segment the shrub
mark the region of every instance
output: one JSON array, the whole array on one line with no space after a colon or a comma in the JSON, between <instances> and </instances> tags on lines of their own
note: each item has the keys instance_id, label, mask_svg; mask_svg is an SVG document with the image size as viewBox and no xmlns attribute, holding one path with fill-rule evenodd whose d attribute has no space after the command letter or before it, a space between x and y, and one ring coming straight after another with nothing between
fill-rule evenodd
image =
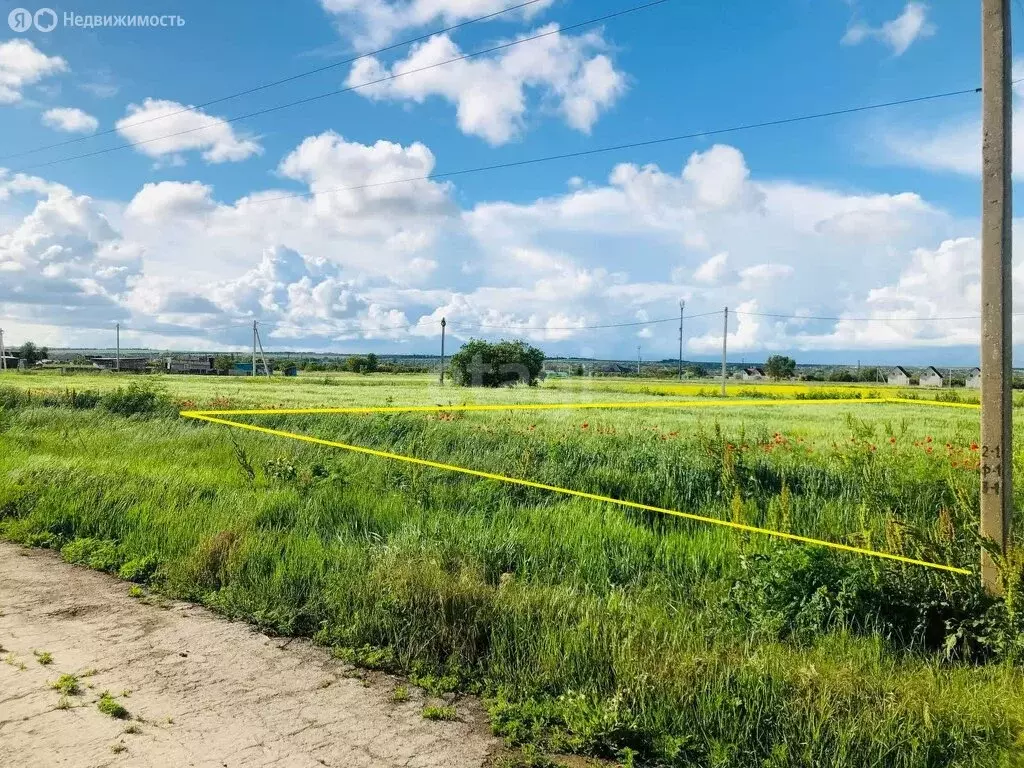
<instances>
[{"instance_id":1,"label":"shrub","mask_svg":"<svg viewBox=\"0 0 1024 768\"><path fill-rule=\"evenodd\" d=\"M100 712L116 719L126 719L130 716L128 710L119 703L116 700L109 692L104 691L97 702L97 707Z\"/></svg>"},{"instance_id":2,"label":"shrub","mask_svg":"<svg viewBox=\"0 0 1024 768\"><path fill-rule=\"evenodd\" d=\"M64 560L69 563L86 565L91 568L113 573L118 572L124 561L123 557L116 542L91 538L77 538L63 546L61 550L61 555Z\"/></svg>"},{"instance_id":3,"label":"shrub","mask_svg":"<svg viewBox=\"0 0 1024 768\"><path fill-rule=\"evenodd\" d=\"M149 383L131 382L126 388L119 388L108 393L102 397L101 406L111 413L123 416L148 415L163 413L168 415L174 411L173 403Z\"/></svg>"},{"instance_id":4,"label":"shrub","mask_svg":"<svg viewBox=\"0 0 1024 768\"><path fill-rule=\"evenodd\" d=\"M978 661L1016 657L1020 652L1024 623L1007 601L986 596L977 577L942 573L934 570L852 557L821 548L781 546L767 553L742 557L742 573L731 588L730 603L749 620L755 630L780 638L811 639L815 634L842 628L865 634L876 632L901 649L921 648L942 653L945 658Z\"/></svg>"},{"instance_id":5,"label":"shrub","mask_svg":"<svg viewBox=\"0 0 1024 768\"><path fill-rule=\"evenodd\" d=\"M151 581L159 566L159 562L154 555L150 554L145 556L129 560L122 565L118 572L118 576L122 579L129 581L140 583L147 583Z\"/></svg>"}]
</instances>

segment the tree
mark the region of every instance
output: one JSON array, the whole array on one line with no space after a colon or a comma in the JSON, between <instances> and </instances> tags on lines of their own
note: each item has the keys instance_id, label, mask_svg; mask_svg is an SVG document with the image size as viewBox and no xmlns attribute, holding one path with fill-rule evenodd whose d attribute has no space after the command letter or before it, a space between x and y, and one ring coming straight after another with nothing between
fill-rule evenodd
<instances>
[{"instance_id":1,"label":"tree","mask_svg":"<svg viewBox=\"0 0 1024 768\"><path fill-rule=\"evenodd\" d=\"M855 376L848 369L833 369L828 376L828 381L836 383L850 383L856 381Z\"/></svg>"},{"instance_id":2,"label":"tree","mask_svg":"<svg viewBox=\"0 0 1024 768\"><path fill-rule=\"evenodd\" d=\"M792 378L795 374L796 364L795 360L787 356L779 355L772 355L766 360L765 367L766 374L771 378L777 380Z\"/></svg>"},{"instance_id":3,"label":"tree","mask_svg":"<svg viewBox=\"0 0 1024 768\"><path fill-rule=\"evenodd\" d=\"M532 386L536 385L545 357L541 350L522 341L502 341L498 343L490 343L483 340L471 339L450 360L452 376L455 382L462 386L479 386L494 387L524 383Z\"/></svg>"},{"instance_id":4,"label":"tree","mask_svg":"<svg viewBox=\"0 0 1024 768\"><path fill-rule=\"evenodd\" d=\"M47 359L49 350L45 347L38 347L33 343L29 341L22 344L22 346L14 351L15 356L26 361L27 365L32 365L41 360Z\"/></svg>"},{"instance_id":5,"label":"tree","mask_svg":"<svg viewBox=\"0 0 1024 768\"><path fill-rule=\"evenodd\" d=\"M686 378L697 379L706 378L707 373L704 367L696 364L690 364L684 370L684 374Z\"/></svg>"},{"instance_id":6,"label":"tree","mask_svg":"<svg viewBox=\"0 0 1024 768\"><path fill-rule=\"evenodd\" d=\"M379 367L379 361L377 355L374 353L370 353L365 357L364 370L365 373L372 373L377 371Z\"/></svg>"},{"instance_id":7,"label":"tree","mask_svg":"<svg viewBox=\"0 0 1024 768\"><path fill-rule=\"evenodd\" d=\"M214 370L219 372L226 373L231 370L235 362L235 355L222 354L215 357L214 360Z\"/></svg>"}]
</instances>

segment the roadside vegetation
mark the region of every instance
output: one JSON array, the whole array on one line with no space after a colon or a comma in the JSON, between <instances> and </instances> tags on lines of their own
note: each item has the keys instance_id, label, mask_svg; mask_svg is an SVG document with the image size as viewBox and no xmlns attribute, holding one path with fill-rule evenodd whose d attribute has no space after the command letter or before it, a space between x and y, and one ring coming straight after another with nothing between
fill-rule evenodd
<instances>
[{"instance_id":1,"label":"roadside vegetation","mask_svg":"<svg viewBox=\"0 0 1024 768\"><path fill-rule=\"evenodd\" d=\"M1024 727L1019 560L1003 563L1008 599L993 601L979 592L976 578L864 558L678 520L180 419L177 408L432 403L645 399L675 393L671 382L643 384L666 393L606 386L585 396L549 384L509 390L441 390L423 381L354 375L327 389L314 379L224 382L166 378L159 388L96 377L77 381L74 396L61 379L10 375L0 386L0 535L25 544L53 548L69 561L106 571L160 593L190 599L280 634L310 636L361 666L402 673L433 697L476 691L484 696L495 730L510 742L543 752L587 754L641 766L1000 766L1020 761ZM253 423L973 569L977 557L977 415L975 411L849 402L728 409L661 409L244 417ZM458 717L450 698L423 716Z\"/></svg>"}]
</instances>

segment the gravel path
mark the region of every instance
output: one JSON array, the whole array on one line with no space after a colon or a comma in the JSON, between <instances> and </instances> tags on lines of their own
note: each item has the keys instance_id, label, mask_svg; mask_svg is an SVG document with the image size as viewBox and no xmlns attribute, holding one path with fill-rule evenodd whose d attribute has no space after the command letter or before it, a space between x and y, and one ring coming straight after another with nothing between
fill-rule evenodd
<instances>
[{"instance_id":1,"label":"gravel path","mask_svg":"<svg viewBox=\"0 0 1024 768\"><path fill-rule=\"evenodd\" d=\"M410 701L395 704L390 697L399 680L379 673L362 674L304 641L269 638L240 623L229 622L197 606L173 601L129 598L129 585L106 575L65 564L49 552L25 549L0 541L0 764L27 768L31 766L202 766L221 767L390 766L464 768L484 766L497 743L488 733L484 714L475 699L457 702L457 722L433 722L422 718L423 695L410 686ZM63 673L80 674L81 695L64 697L70 708L60 709L61 695L48 684ZM129 711L131 720L118 720L99 712L95 702L107 690ZM35 653L52 653L52 664L41 665Z\"/></svg>"}]
</instances>

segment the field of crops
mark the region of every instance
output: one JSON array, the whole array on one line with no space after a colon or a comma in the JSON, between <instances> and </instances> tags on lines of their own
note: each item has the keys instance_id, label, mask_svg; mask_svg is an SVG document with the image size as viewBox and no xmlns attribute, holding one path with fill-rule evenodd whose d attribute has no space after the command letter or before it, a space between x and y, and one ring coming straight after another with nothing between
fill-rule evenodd
<instances>
[{"instance_id":1,"label":"field of crops","mask_svg":"<svg viewBox=\"0 0 1024 768\"><path fill-rule=\"evenodd\" d=\"M1009 600L991 601L979 593L976 578L772 540L766 537L179 418L178 409L647 401L705 394L671 382L556 381L534 389L493 390L439 389L430 377L342 376L266 380L9 374L0 378L0 535L28 544L60 548L63 556L195 601L283 634L309 635L361 664L403 672L428 689L482 693L498 734L544 752L589 754L641 766L997 766L1019 764L1024 742L1024 683L1017 602L1020 562L1005 563ZM754 396L809 398L803 404L660 408L237 417L249 423L509 475L553 485L974 569L977 559L978 411L925 405L856 402L891 389L841 388L849 403L820 402L837 388L763 388Z\"/></svg>"}]
</instances>

